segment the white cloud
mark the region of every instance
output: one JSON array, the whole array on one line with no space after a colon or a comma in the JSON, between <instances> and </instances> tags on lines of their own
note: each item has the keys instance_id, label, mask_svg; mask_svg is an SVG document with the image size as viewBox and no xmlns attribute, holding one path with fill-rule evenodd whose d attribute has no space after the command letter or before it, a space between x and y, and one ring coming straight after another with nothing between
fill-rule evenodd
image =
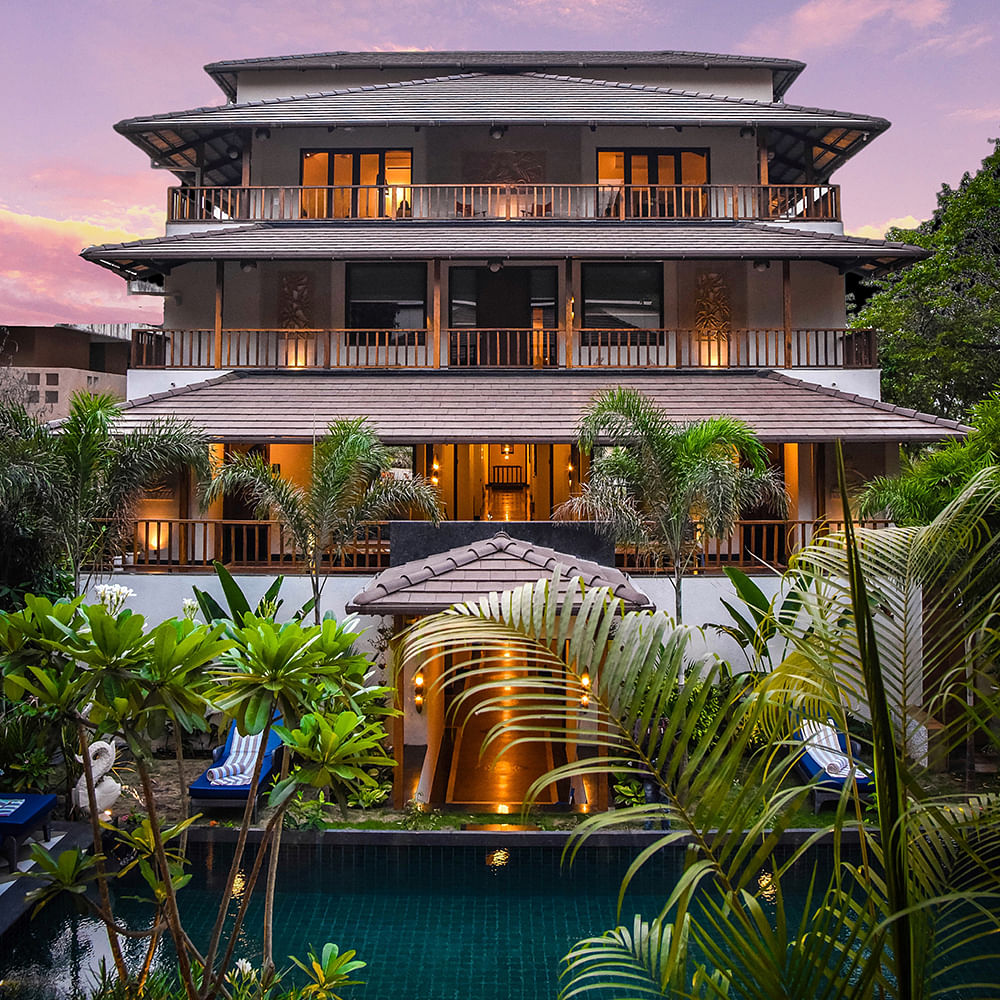
<instances>
[{"instance_id":1,"label":"white cloud","mask_svg":"<svg viewBox=\"0 0 1000 1000\"><path fill-rule=\"evenodd\" d=\"M945 32L931 36L901 52L897 58L906 58L931 52L942 55L951 56L964 55L991 42L994 36L982 25L973 25L963 30L954 32Z\"/></svg>"},{"instance_id":2,"label":"white cloud","mask_svg":"<svg viewBox=\"0 0 1000 1000\"><path fill-rule=\"evenodd\" d=\"M852 229L844 229L847 235L872 239L883 239L888 228L914 229L923 221L911 215L901 217L895 217L878 224L868 224Z\"/></svg>"},{"instance_id":3,"label":"white cloud","mask_svg":"<svg viewBox=\"0 0 1000 1000\"><path fill-rule=\"evenodd\" d=\"M951 111L947 117L975 123L990 122L1000 122L1000 104L977 107L962 108Z\"/></svg>"}]
</instances>

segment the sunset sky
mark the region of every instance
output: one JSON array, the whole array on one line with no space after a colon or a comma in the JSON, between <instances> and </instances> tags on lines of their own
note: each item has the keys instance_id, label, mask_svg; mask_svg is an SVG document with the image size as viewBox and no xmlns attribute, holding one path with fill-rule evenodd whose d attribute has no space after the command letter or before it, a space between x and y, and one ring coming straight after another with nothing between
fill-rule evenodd
<instances>
[{"instance_id":1,"label":"sunset sky","mask_svg":"<svg viewBox=\"0 0 1000 1000\"><path fill-rule=\"evenodd\" d=\"M753 54L801 59L809 66L785 97L788 102L879 115L894 125L832 179L841 184L847 231L878 236L888 224L912 225L931 214L941 182L955 184L990 151L989 139L1000 134L1000 14L995 0L504 0L303 0L264 5L236 0L219 3L88 0L81 2L5 0L0 18L3 139L0 143L0 325L160 320L159 300L126 296L123 281L76 256L87 245L162 235L166 187L175 181L166 171L153 171L142 153L111 129L122 118L225 102L223 96L201 67L214 60L336 50L405 49L674 49Z\"/></svg>"}]
</instances>

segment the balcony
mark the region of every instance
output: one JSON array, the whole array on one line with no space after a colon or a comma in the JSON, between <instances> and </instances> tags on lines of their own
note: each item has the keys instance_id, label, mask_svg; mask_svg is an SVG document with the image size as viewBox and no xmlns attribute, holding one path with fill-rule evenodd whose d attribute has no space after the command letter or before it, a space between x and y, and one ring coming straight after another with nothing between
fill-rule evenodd
<instances>
[{"instance_id":1,"label":"balcony","mask_svg":"<svg viewBox=\"0 0 1000 1000\"><path fill-rule=\"evenodd\" d=\"M121 568L128 572L211 572L214 560L220 560L234 572L306 573L306 561L277 522L263 521L159 518L137 520L131 541L121 556ZM748 570L786 567L790 556L813 540L844 528L843 521L805 520L777 521L751 520L738 522L734 532L727 540L703 539L690 570L692 574L720 572L728 566ZM323 566L325 573L371 576L390 565L392 522L375 522L364 526L353 544L340 556L327 552ZM618 548L616 565L634 574L653 575L665 572L664 566L627 548ZM887 526L886 520L858 522L860 527L879 528Z\"/></svg>"},{"instance_id":2,"label":"balcony","mask_svg":"<svg viewBox=\"0 0 1000 1000\"><path fill-rule=\"evenodd\" d=\"M136 329L133 334L131 368L136 369L192 368L217 369L291 369L314 370L387 369L591 368L656 369L877 368L877 332L869 329L796 329L774 328L735 329L710 334L694 329L590 329L565 331L556 329L462 329L431 330L263 329Z\"/></svg>"},{"instance_id":3,"label":"balcony","mask_svg":"<svg viewBox=\"0 0 1000 1000\"><path fill-rule=\"evenodd\" d=\"M347 219L420 220L625 220L630 219L837 222L841 219L839 185L824 184L790 185L674 185L666 186L551 184L498 185L454 184L417 184L406 186L304 187L300 186L177 187L168 190L167 222L249 222Z\"/></svg>"}]
</instances>

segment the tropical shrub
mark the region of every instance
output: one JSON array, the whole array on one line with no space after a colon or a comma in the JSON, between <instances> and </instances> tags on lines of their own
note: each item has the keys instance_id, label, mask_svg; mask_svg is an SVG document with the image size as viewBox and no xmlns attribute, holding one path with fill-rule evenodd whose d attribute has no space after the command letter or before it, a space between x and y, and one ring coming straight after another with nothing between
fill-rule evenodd
<instances>
[{"instance_id":1,"label":"tropical shrub","mask_svg":"<svg viewBox=\"0 0 1000 1000\"><path fill-rule=\"evenodd\" d=\"M227 982L234 951L266 858L262 975L269 984L274 975L270 938L280 827L292 795L301 785L330 788L341 798L357 784L371 784L368 769L391 763L382 751L386 690L365 685L368 660L352 651L357 636L329 618L317 627L244 615L242 622L197 623L187 618L168 620L148 628L142 616L123 610L114 616L102 604L56 603L30 595L22 612L0 615L0 659L6 696L31 700L53 718L72 726L81 750L95 737L124 740L133 755L146 816L123 829L103 829L93 806L94 778L88 754L84 753L84 771L91 797L92 856L70 851L54 856L35 844L36 871L27 874L41 883L30 895L36 912L65 891L106 924L116 974L126 997L142 995L159 938L168 933L176 953L178 978L186 998L204 1000L230 994ZM271 813L262 832L261 843L246 876L247 889L233 914L232 886L243 865L254 802L249 796L216 920L207 940L195 944L184 927L177 899L187 882L186 833L193 817L168 826L159 817L149 765L153 744L170 725L177 732L205 731L207 711L223 710L245 734L262 734L251 787L256 787L269 732L279 714L286 743L281 782L270 794ZM110 887L117 878L133 869L142 877L151 913L147 929L128 932L146 945L146 957L137 971L126 965ZM126 862L120 871L109 870L102 844L107 835ZM182 739L176 740L181 785L186 785Z\"/></svg>"}]
</instances>

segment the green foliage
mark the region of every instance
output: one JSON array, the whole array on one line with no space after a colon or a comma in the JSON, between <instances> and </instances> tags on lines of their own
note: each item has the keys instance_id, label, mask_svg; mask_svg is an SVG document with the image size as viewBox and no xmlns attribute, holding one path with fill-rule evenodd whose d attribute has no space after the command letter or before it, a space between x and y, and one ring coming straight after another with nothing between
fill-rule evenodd
<instances>
[{"instance_id":1,"label":"green foliage","mask_svg":"<svg viewBox=\"0 0 1000 1000\"><path fill-rule=\"evenodd\" d=\"M35 904L32 912L33 916L54 899L68 893L79 911L85 911L84 897L98 876L98 859L77 848L72 848L53 855L39 843L32 843L30 848L34 871L18 873L18 877L29 877L43 884L27 893L26 900Z\"/></svg>"},{"instance_id":2,"label":"green foliage","mask_svg":"<svg viewBox=\"0 0 1000 1000\"><path fill-rule=\"evenodd\" d=\"M876 292L856 319L856 325L881 329L880 349L884 397L889 402L961 420L976 401L985 398L1000 382L1000 142L994 141L994 148L976 173L966 173L956 189L943 184L933 217L914 230L889 229L886 237L925 247L930 257L871 282Z\"/></svg>"},{"instance_id":3,"label":"green foliage","mask_svg":"<svg viewBox=\"0 0 1000 1000\"><path fill-rule=\"evenodd\" d=\"M856 499L860 517L877 516L886 513L897 524L911 526L929 523L959 496L977 474L987 467L1000 464L1000 392L995 392L971 408L971 422L974 429L967 437L929 448L914 457L902 453L900 474L893 477L878 477L866 484Z\"/></svg>"},{"instance_id":4,"label":"green foliage","mask_svg":"<svg viewBox=\"0 0 1000 1000\"><path fill-rule=\"evenodd\" d=\"M113 396L76 393L72 398L69 416L54 430L15 405L0 406L0 540L0 568L7 586L17 588L25 578L3 563L2 551L8 540L2 525L11 525L11 539L29 540L32 557L39 560L29 579L41 584L40 591L51 591L61 568L70 572L74 592L83 592L86 565L102 567L118 552L127 537L142 490L161 477L190 466L203 476L208 474L207 440L187 423L170 418L153 421L140 430L120 433L120 406Z\"/></svg>"},{"instance_id":5,"label":"green foliage","mask_svg":"<svg viewBox=\"0 0 1000 1000\"><path fill-rule=\"evenodd\" d=\"M328 806L332 804L326 800L324 792L321 790L316 798L305 798L304 792L300 790L289 801L287 812L287 825L293 829L318 831L326 828L328 817Z\"/></svg>"},{"instance_id":6,"label":"green foliage","mask_svg":"<svg viewBox=\"0 0 1000 1000\"><path fill-rule=\"evenodd\" d=\"M685 845L683 867L654 921L638 916L600 937L579 942L566 958L561 996L681 996L703 998L841 997L856 1000L957 996L958 969L973 959L965 943L977 941L975 960L996 961L1000 889L1000 797L980 797L974 807L924 795L904 755L913 628L924 634L914 599L933 615L942 551L963 550L969 563L960 579L973 579L996 554L982 511L996 480L984 474L932 528L843 533L825 538L799 555L795 569L802 602L798 615L773 617L791 652L771 671L728 682L718 662L689 657L691 632L660 614L629 613L605 591L582 590L580 581L544 581L459 606L415 624L401 639L400 662L438 660L445 683L485 711L503 707L507 714L487 735L487 747L495 741L562 741L578 751L528 789L528 804L553 782L576 778L597 782L626 773L656 786L658 800L586 817L566 848L570 858L591 834L623 822L670 824L630 865L618 899L646 860L667 846ZM779 842L811 791L791 773L793 734L804 718L832 719L853 738L843 706L847 702L871 705L871 752L879 788L877 829L865 829L857 790L847 782L829 828L794 846ZM827 882L815 873L800 919L791 920L783 905L782 880L814 844L828 837L838 860ZM977 600L950 607L940 635L924 645L923 662L932 676L954 651L953 638L978 627L985 606ZM942 673L954 697L977 688L961 667ZM976 698L977 725L989 730L1000 705ZM494 664L506 647L523 666L499 679ZM858 840L862 860L854 864L839 855L849 830ZM982 660L995 663L997 636L983 636ZM705 711L711 691L718 692L720 712ZM767 732L767 744L753 753L756 732ZM449 655L459 648L465 662L449 665Z\"/></svg>"},{"instance_id":7,"label":"green foliage","mask_svg":"<svg viewBox=\"0 0 1000 1000\"><path fill-rule=\"evenodd\" d=\"M290 796L301 784L334 785L337 790L379 784L369 770L393 764L381 751L386 689L365 684L370 662L352 651L358 634L330 619L315 627L293 622L281 625L246 611L241 626L225 620L207 626L184 617L148 627L143 617L124 610L112 615L103 605L53 601L29 595L21 612L0 614L0 665L6 697L27 702L57 728L71 726L79 749L97 734L126 741L134 756L146 816L120 830L91 818L95 853L65 852L56 857L40 853L31 876L43 882L32 897L40 907L64 891L106 924L118 978L129 998L140 994L145 973L134 984L120 944L110 885L115 878L136 870L145 884L141 898L152 910L147 930L127 932L145 943L150 960L162 933L169 932L176 952L181 995L209 1000L222 994L225 975L261 866L254 866L235 921L230 910L232 890L253 815L253 798L248 799L216 925L207 948L196 948L182 925L176 898L191 878L185 869L186 832L194 817L167 826L158 819L156 797L148 766L153 742L172 729L181 755L184 733L207 729L206 713L222 710L238 720L244 732L264 733L255 766L259 771L266 749L266 735L278 711L294 728L295 766L286 764L284 786L272 795L274 811L263 836L273 839L275 864L278 854L278 831ZM295 992L276 992L278 980L265 952L265 970L253 999L296 996ZM124 862L117 873L106 869L101 842L110 837ZM232 929L228 945L221 940L229 916ZM265 904L273 896L273 879L268 877Z\"/></svg>"},{"instance_id":8,"label":"green foliage","mask_svg":"<svg viewBox=\"0 0 1000 1000\"><path fill-rule=\"evenodd\" d=\"M247 497L260 517L277 517L297 549L305 556L312 584L315 622L319 624L321 595L327 576L323 571L324 557L340 558L367 524L410 509L438 523L441 513L437 494L428 481L419 478L403 479L391 475L393 452L384 446L365 419L335 420L313 447L310 485L300 488L292 480L284 478L259 454L234 455L218 471L207 489L204 501L206 505L227 494L240 493Z\"/></svg>"},{"instance_id":9,"label":"green foliage","mask_svg":"<svg viewBox=\"0 0 1000 1000\"><path fill-rule=\"evenodd\" d=\"M390 796L392 789L392 781L379 780L379 770L372 769L368 771L376 783L372 785L366 785L356 789L347 796L347 802L349 806L364 809L369 809L382 803Z\"/></svg>"},{"instance_id":10,"label":"green foliage","mask_svg":"<svg viewBox=\"0 0 1000 1000\"><path fill-rule=\"evenodd\" d=\"M0 789L9 792L42 792L47 790L52 773L52 720L44 714L35 712L28 705L21 703L8 704L5 700L0 722Z\"/></svg>"},{"instance_id":11,"label":"green foliage","mask_svg":"<svg viewBox=\"0 0 1000 1000\"><path fill-rule=\"evenodd\" d=\"M351 975L361 968L365 967L366 962L355 960L356 951L350 950L340 953L338 946L332 943L326 943L318 957L311 947L308 953L308 965L292 955L291 959L297 966L308 974L312 982L300 991L299 995L305 1000L341 1000L338 991L346 986L359 985L363 981L351 979Z\"/></svg>"},{"instance_id":12,"label":"green foliage","mask_svg":"<svg viewBox=\"0 0 1000 1000\"><path fill-rule=\"evenodd\" d=\"M766 452L749 426L737 419L722 416L678 426L642 394L631 388L616 388L595 397L582 419L578 431L581 450L590 454L601 442L611 442L615 447L593 455L589 479L580 492L556 511L556 516L593 519L619 543L632 546L658 566L668 567L675 592L675 618L682 620L682 578L700 551L699 532L709 538L728 538L743 510L764 505L783 517L788 500L780 477L766 466Z\"/></svg>"},{"instance_id":13,"label":"green foliage","mask_svg":"<svg viewBox=\"0 0 1000 1000\"><path fill-rule=\"evenodd\" d=\"M278 596L285 576L278 576L271 584L255 607L251 608L249 600L242 589L223 564L215 560L213 565L227 604L225 609L208 593L193 586L193 591L203 617L208 621L232 621L238 624L243 622L245 616L249 614L261 618L276 618L277 614L284 602ZM309 599L293 616L293 620L301 621L314 607L314 599Z\"/></svg>"}]
</instances>

